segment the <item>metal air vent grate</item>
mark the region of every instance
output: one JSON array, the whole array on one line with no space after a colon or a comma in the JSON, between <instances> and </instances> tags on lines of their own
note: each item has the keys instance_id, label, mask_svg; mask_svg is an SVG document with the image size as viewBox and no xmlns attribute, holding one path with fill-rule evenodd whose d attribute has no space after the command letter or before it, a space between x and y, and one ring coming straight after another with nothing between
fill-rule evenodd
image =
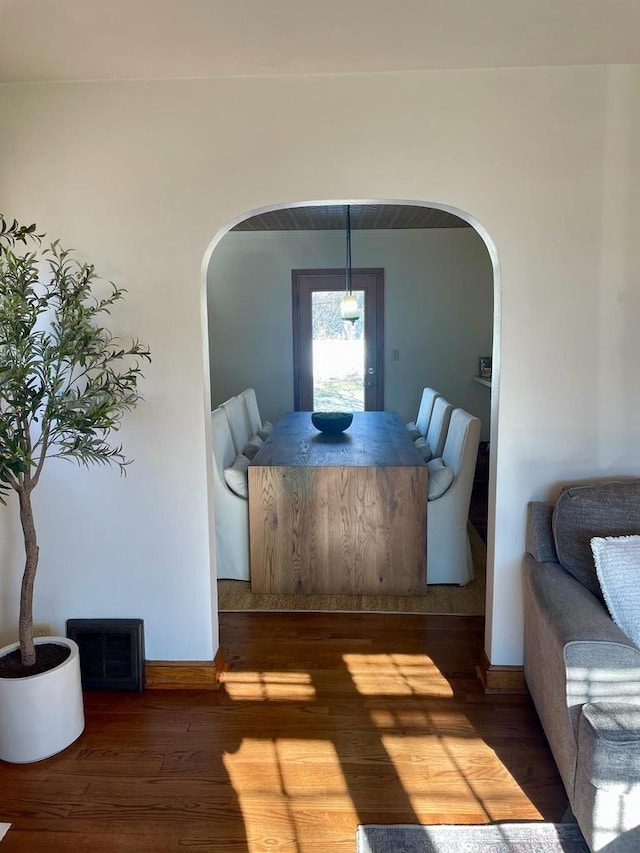
<instances>
[{"instance_id":1,"label":"metal air vent grate","mask_svg":"<svg viewBox=\"0 0 640 853\"><path fill-rule=\"evenodd\" d=\"M80 664L83 690L128 690L141 692L144 688L144 636L143 619L68 619L67 624L67 636L78 644L80 655Z\"/></svg>"}]
</instances>

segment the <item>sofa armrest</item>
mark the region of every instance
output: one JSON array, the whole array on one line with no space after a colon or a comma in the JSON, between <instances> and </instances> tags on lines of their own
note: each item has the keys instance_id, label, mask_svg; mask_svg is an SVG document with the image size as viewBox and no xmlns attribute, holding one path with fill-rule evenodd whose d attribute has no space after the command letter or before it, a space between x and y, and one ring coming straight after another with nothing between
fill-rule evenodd
<instances>
[{"instance_id":1,"label":"sofa armrest","mask_svg":"<svg viewBox=\"0 0 640 853\"><path fill-rule=\"evenodd\" d=\"M527 566L527 576L534 600L545 616L548 630L553 631L557 643L562 647L566 674L566 699L577 729L579 705L602 700L625 701L640 695L640 650L614 622L603 604L557 563L537 563L529 556Z\"/></svg>"},{"instance_id":2,"label":"sofa armrest","mask_svg":"<svg viewBox=\"0 0 640 853\"><path fill-rule=\"evenodd\" d=\"M567 791L573 791L579 718L583 704L598 701L632 701L632 696L640 697L640 651L613 622L603 604L556 562L537 563L530 555L524 557L525 677Z\"/></svg>"},{"instance_id":3,"label":"sofa armrest","mask_svg":"<svg viewBox=\"0 0 640 853\"><path fill-rule=\"evenodd\" d=\"M585 776L594 787L626 794L634 787L640 785L640 706L636 704L602 702L585 704L580 718L578 740L578 762Z\"/></svg>"},{"instance_id":4,"label":"sofa armrest","mask_svg":"<svg viewBox=\"0 0 640 853\"><path fill-rule=\"evenodd\" d=\"M603 603L590 592L557 562L538 562L527 554L524 560L525 579L533 597L544 611L563 645L575 642L599 641L620 643L633 649L640 655L640 651L614 622Z\"/></svg>"},{"instance_id":5,"label":"sofa armrest","mask_svg":"<svg viewBox=\"0 0 640 853\"><path fill-rule=\"evenodd\" d=\"M622 702L631 702L640 698L640 650L623 634L622 639L606 638L575 640L566 645L564 653L567 683L566 688L568 706L573 715L574 710L586 703L603 701Z\"/></svg>"}]
</instances>

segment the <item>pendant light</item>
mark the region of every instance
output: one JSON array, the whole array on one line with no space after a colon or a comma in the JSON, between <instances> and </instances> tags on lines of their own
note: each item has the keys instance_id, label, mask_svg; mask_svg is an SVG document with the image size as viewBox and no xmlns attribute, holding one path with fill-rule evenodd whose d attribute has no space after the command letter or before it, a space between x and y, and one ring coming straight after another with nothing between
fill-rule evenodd
<instances>
[{"instance_id":1,"label":"pendant light","mask_svg":"<svg viewBox=\"0 0 640 853\"><path fill-rule=\"evenodd\" d=\"M358 301L357 296L353 294L352 287L351 237L351 216L350 205L346 205L346 271L345 294L341 300L340 311L342 319L350 322L354 325L359 316Z\"/></svg>"}]
</instances>

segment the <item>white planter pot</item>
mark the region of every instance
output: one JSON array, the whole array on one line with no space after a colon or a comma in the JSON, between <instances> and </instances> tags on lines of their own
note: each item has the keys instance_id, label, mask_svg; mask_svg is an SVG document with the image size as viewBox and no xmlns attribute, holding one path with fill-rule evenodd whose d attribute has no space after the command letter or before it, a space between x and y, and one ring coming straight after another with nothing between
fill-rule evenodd
<instances>
[{"instance_id":1,"label":"white planter pot","mask_svg":"<svg viewBox=\"0 0 640 853\"><path fill-rule=\"evenodd\" d=\"M60 752L76 740L84 729L84 716L80 669L79 648L73 640L62 637L42 637L35 640L36 645L50 643L67 646L70 650L70 655L63 663L49 671L23 678L0 678L0 759L14 763L27 763L41 760ZM15 643L0 649L0 657L18 648L19 644Z\"/></svg>"}]
</instances>

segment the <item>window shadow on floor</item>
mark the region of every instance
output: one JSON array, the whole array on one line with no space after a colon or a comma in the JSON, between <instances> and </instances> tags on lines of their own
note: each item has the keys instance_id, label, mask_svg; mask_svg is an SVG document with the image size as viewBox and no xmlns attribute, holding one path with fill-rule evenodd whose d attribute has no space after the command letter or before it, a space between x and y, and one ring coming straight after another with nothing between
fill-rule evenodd
<instances>
[{"instance_id":1,"label":"window shadow on floor","mask_svg":"<svg viewBox=\"0 0 640 853\"><path fill-rule=\"evenodd\" d=\"M230 661L219 706L234 708L236 741L224 744L224 763L239 803L249 840L270 831L294 850L305 851L313 837L328 845L353 842L357 823L485 823L504 819L559 820L564 809L562 787L528 697L485 697L473 670L482 652L483 620L479 617L431 617L378 614L223 614L221 618L221 641Z\"/></svg>"}]
</instances>

